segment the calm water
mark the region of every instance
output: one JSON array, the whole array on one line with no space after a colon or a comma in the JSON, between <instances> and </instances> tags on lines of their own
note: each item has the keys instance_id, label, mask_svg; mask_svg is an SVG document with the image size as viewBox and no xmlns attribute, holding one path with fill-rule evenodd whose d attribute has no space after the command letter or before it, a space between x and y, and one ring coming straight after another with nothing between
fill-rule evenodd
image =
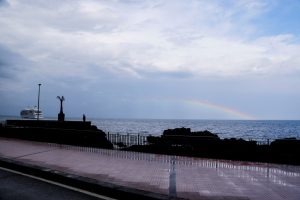
<instances>
[{"instance_id":1,"label":"calm water","mask_svg":"<svg viewBox=\"0 0 300 200\"><path fill-rule=\"evenodd\" d=\"M185 127L189 128L193 131L199 131L208 130L219 135L222 138L229 138L233 137L238 138L262 140L290 137L295 137L300 139L300 120L229 120L173 120L149 119L145 120L141 119L87 119L89 120L100 129L106 132L125 134L129 133L130 134L161 135L165 129ZM11 117L0 116L0 120L11 118Z\"/></svg>"},{"instance_id":2,"label":"calm water","mask_svg":"<svg viewBox=\"0 0 300 200\"><path fill-rule=\"evenodd\" d=\"M156 135L162 135L163 130L173 128L186 127L191 128L192 131L199 131L208 130L219 135L219 137L224 138L232 138L230 137L249 139L273 139L289 137L295 137L300 139L300 120L286 121L256 120L186 120L147 120L121 119L96 119L91 121L100 129L104 130L105 132L126 134L127 133L137 134Z\"/></svg>"}]
</instances>

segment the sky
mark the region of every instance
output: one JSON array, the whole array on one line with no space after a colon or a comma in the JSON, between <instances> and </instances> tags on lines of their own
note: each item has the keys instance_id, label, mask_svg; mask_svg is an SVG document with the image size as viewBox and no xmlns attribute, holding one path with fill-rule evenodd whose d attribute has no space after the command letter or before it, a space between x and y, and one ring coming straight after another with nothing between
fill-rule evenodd
<instances>
[{"instance_id":1,"label":"sky","mask_svg":"<svg viewBox=\"0 0 300 200\"><path fill-rule=\"evenodd\" d=\"M41 83L40 106L45 116L56 116L59 111L59 100L55 97L64 95L64 111L67 117L80 117L84 114L89 118L201 119L271 120L276 119L281 120L300 119L300 0L112 0L53 0L49 1L29 0L0 0L0 115L18 115L24 107L37 105L38 91L38 84Z\"/></svg>"}]
</instances>

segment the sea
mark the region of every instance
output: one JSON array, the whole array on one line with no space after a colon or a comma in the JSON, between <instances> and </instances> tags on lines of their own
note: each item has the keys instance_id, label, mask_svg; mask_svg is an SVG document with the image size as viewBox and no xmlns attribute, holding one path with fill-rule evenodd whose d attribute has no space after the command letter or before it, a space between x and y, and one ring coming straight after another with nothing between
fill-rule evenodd
<instances>
[{"instance_id":1,"label":"sea","mask_svg":"<svg viewBox=\"0 0 300 200\"><path fill-rule=\"evenodd\" d=\"M106 132L124 134L141 134L157 136L162 135L163 131L167 129L179 128L183 127L187 128L191 128L191 131L202 131L207 130L218 135L221 138L238 138L258 140L264 140L268 139L272 140L282 138L289 138L294 137L300 140L300 120L197 120L157 119L96 119L91 121L100 129Z\"/></svg>"},{"instance_id":2,"label":"sea","mask_svg":"<svg viewBox=\"0 0 300 200\"><path fill-rule=\"evenodd\" d=\"M184 127L189 128L194 132L207 130L218 135L221 138L240 138L248 140L272 140L284 138L295 138L300 139L300 120L194 120L182 119L184 120L176 119L94 119L86 119L90 121L100 129L107 133L118 134L134 134L158 136L162 135L163 131L167 129L180 128ZM0 121L4 121L6 119L15 119L15 117L0 116ZM82 120L80 119L72 118L68 120Z\"/></svg>"}]
</instances>

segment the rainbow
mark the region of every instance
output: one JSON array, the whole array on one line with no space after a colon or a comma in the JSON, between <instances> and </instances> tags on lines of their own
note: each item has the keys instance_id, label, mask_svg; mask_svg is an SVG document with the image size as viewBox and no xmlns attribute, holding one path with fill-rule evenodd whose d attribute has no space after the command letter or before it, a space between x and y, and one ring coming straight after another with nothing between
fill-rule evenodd
<instances>
[{"instance_id":1,"label":"rainbow","mask_svg":"<svg viewBox=\"0 0 300 200\"><path fill-rule=\"evenodd\" d=\"M189 99L187 100L183 100L183 102L187 103L187 104L200 106L207 107L207 108L216 110L229 114L233 115L240 118L241 119L253 120L257 119L255 117L248 114L242 112L229 107L225 107L225 106L213 103L208 101L202 100Z\"/></svg>"}]
</instances>

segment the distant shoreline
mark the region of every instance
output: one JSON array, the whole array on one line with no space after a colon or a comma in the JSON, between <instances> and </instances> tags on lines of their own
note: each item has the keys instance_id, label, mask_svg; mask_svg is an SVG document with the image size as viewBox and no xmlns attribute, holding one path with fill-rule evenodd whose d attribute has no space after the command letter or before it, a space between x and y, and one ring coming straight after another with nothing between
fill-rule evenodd
<instances>
[{"instance_id":1,"label":"distant shoreline","mask_svg":"<svg viewBox=\"0 0 300 200\"><path fill-rule=\"evenodd\" d=\"M91 117L88 119L92 121L95 120L138 120L145 121L143 120L149 121L154 120L171 121L175 120L190 121L300 121L300 119L200 119L174 118L132 118L114 117L116 118L108 117ZM8 118L23 119L18 115L0 115L0 119L4 118ZM72 116L70 117L66 116L66 120L82 120L81 116ZM40 120L46 119L57 119L57 116L44 116L44 118Z\"/></svg>"}]
</instances>

